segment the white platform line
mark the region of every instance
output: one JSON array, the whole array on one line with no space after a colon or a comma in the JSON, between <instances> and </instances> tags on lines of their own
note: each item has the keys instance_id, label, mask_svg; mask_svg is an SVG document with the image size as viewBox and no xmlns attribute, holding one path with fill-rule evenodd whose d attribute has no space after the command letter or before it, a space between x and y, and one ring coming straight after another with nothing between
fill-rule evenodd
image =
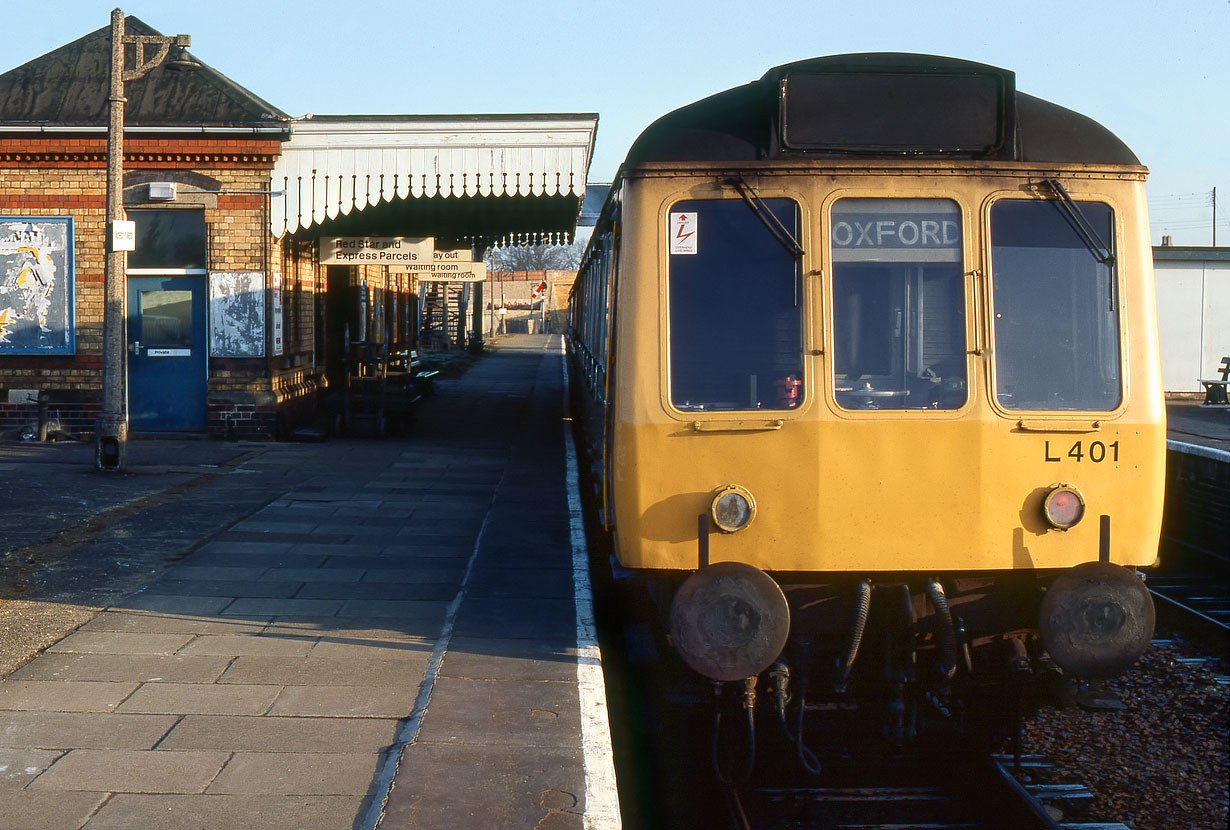
<instances>
[{"instance_id":1,"label":"white platform line","mask_svg":"<svg viewBox=\"0 0 1230 830\"><path fill-rule=\"evenodd\" d=\"M589 560L580 495L577 459L570 423L569 384L562 335L553 335L552 349L560 354L564 393L566 470L577 626L576 638L578 655L577 671L586 784L583 819L586 830L618 830L622 827L615 774L603 670L595 625L589 569Z\"/></svg>"},{"instance_id":2,"label":"white platform line","mask_svg":"<svg viewBox=\"0 0 1230 830\"><path fill-rule=\"evenodd\" d=\"M1193 455L1225 463L1230 463L1230 451L1229 451L1167 439L1167 448L1172 451Z\"/></svg>"}]
</instances>

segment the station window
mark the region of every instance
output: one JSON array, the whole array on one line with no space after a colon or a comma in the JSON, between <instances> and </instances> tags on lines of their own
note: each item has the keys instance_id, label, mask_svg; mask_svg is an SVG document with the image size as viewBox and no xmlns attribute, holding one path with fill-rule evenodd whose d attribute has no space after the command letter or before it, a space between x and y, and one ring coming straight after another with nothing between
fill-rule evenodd
<instances>
[{"instance_id":1,"label":"station window","mask_svg":"<svg viewBox=\"0 0 1230 830\"><path fill-rule=\"evenodd\" d=\"M204 271L206 267L206 225L203 211L190 209L164 210L143 209L128 211L128 217L135 223L137 246L128 256L128 269L188 269Z\"/></svg>"},{"instance_id":2,"label":"station window","mask_svg":"<svg viewBox=\"0 0 1230 830\"><path fill-rule=\"evenodd\" d=\"M1101 259L1085 234L1080 233L1057 200L1002 200L993 205L990 213L993 287L996 396L1000 405L1011 410L1111 411L1121 402L1120 353L1114 267ZM1113 252L1112 212L1108 205L1094 202L1072 202L1098 236Z\"/></svg>"},{"instance_id":3,"label":"station window","mask_svg":"<svg viewBox=\"0 0 1230 830\"><path fill-rule=\"evenodd\" d=\"M851 198L837 201L832 209L831 232L833 271L833 359L836 402L844 408L862 410L957 409L967 400L962 227L960 207L946 199Z\"/></svg>"},{"instance_id":4,"label":"station window","mask_svg":"<svg viewBox=\"0 0 1230 830\"><path fill-rule=\"evenodd\" d=\"M675 408L686 411L790 410L802 401L802 291L800 263L769 222L742 200L686 200L671 207L666 233L669 253L670 400ZM773 197L759 202L797 239L800 211L795 201Z\"/></svg>"}]
</instances>

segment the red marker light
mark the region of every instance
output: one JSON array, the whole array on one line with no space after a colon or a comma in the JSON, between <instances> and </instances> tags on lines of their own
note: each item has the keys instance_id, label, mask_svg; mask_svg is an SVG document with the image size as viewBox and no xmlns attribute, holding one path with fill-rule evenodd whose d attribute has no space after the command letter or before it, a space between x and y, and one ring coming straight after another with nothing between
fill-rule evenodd
<instances>
[{"instance_id":1,"label":"red marker light","mask_svg":"<svg viewBox=\"0 0 1230 830\"><path fill-rule=\"evenodd\" d=\"M1057 529L1064 530L1071 528L1082 520L1085 510L1085 502L1078 490L1068 485L1061 484L1053 488L1046 497L1044 503L1044 514L1048 522Z\"/></svg>"}]
</instances>

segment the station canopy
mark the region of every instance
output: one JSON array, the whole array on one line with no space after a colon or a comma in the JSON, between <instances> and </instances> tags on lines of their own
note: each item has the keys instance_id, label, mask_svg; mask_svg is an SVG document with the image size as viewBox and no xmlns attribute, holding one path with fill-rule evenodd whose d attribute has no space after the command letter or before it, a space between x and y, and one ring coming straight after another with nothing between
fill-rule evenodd
<instances>
[{"instance_id":1,"label":"station canopy","mask_svg":"<svg viewBox=\"0 0 1230 830\"><path fill-rule=\"evenodd\" d=\"M270 223L273 236L434 236L447 240L479 243L561 241L576 229L596 132L597 114L447 115L318 115L293 118L203 62L192 52L198 71L174 72L165 65L125 84L125 132L129 137L154 135L172 141L177 137L238 136L279 140L281 149L270 177ZM0 137L35 133L45 138L68 134L107 134L111 33L109 25L0 75ZM146 36L162 34L132 15L125 18L126 35ZM128 66L136 66L135 47L129 47ZM413 86L407 86L406 99L413 102ZM130 170L140 167L140 161L128 160ZM26 151L20 156L41 162Z\"/></svg>"},{"instance_id":2,"label":"station canopy","mask_svg":"<svg viewBox=\"0 0 1230 830\"><path fill-rule=\"evenodd\" d=\"M291 135L273 171L271 221L273 234L306 232L312 235L430 235L488 241L562 241L576 229L598 121L595 114L536 114L532 115L346 116L309 116L291 121Z\"/></svg>"}]
</instances>

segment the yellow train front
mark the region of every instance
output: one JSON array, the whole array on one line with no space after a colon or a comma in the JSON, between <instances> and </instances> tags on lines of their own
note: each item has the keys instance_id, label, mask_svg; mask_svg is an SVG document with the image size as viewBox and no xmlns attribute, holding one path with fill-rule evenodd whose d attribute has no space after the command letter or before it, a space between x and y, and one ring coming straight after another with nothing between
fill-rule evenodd
<instances>
[{"instance_id":1,"label":"yellow train front","mask_svg":"<svg viewBox=\"0 0 1230 830\"><path fill-rule=\"evenodd\" d=\"M998 658L1018 667L1047 656L1071 674L1094 678L1117 674L1140 655L1152 634L1153 607L1135 569L1156 559L1162 504L1165 430L1145 193L1146 170L1115 135L1086 117L1016 91L1012 72L954 59L898 53L817 58L776 68L759 80L679 109L652 124L633 146L604 206L572 297L571 346L599 409L594 446L619 564L671 583L670 638L688 666L722 682L754 676L803 644L812 682L846 688L872 631L896 668L869 670L869 683L940 688Z\"/></svg>"}]
</instances>

